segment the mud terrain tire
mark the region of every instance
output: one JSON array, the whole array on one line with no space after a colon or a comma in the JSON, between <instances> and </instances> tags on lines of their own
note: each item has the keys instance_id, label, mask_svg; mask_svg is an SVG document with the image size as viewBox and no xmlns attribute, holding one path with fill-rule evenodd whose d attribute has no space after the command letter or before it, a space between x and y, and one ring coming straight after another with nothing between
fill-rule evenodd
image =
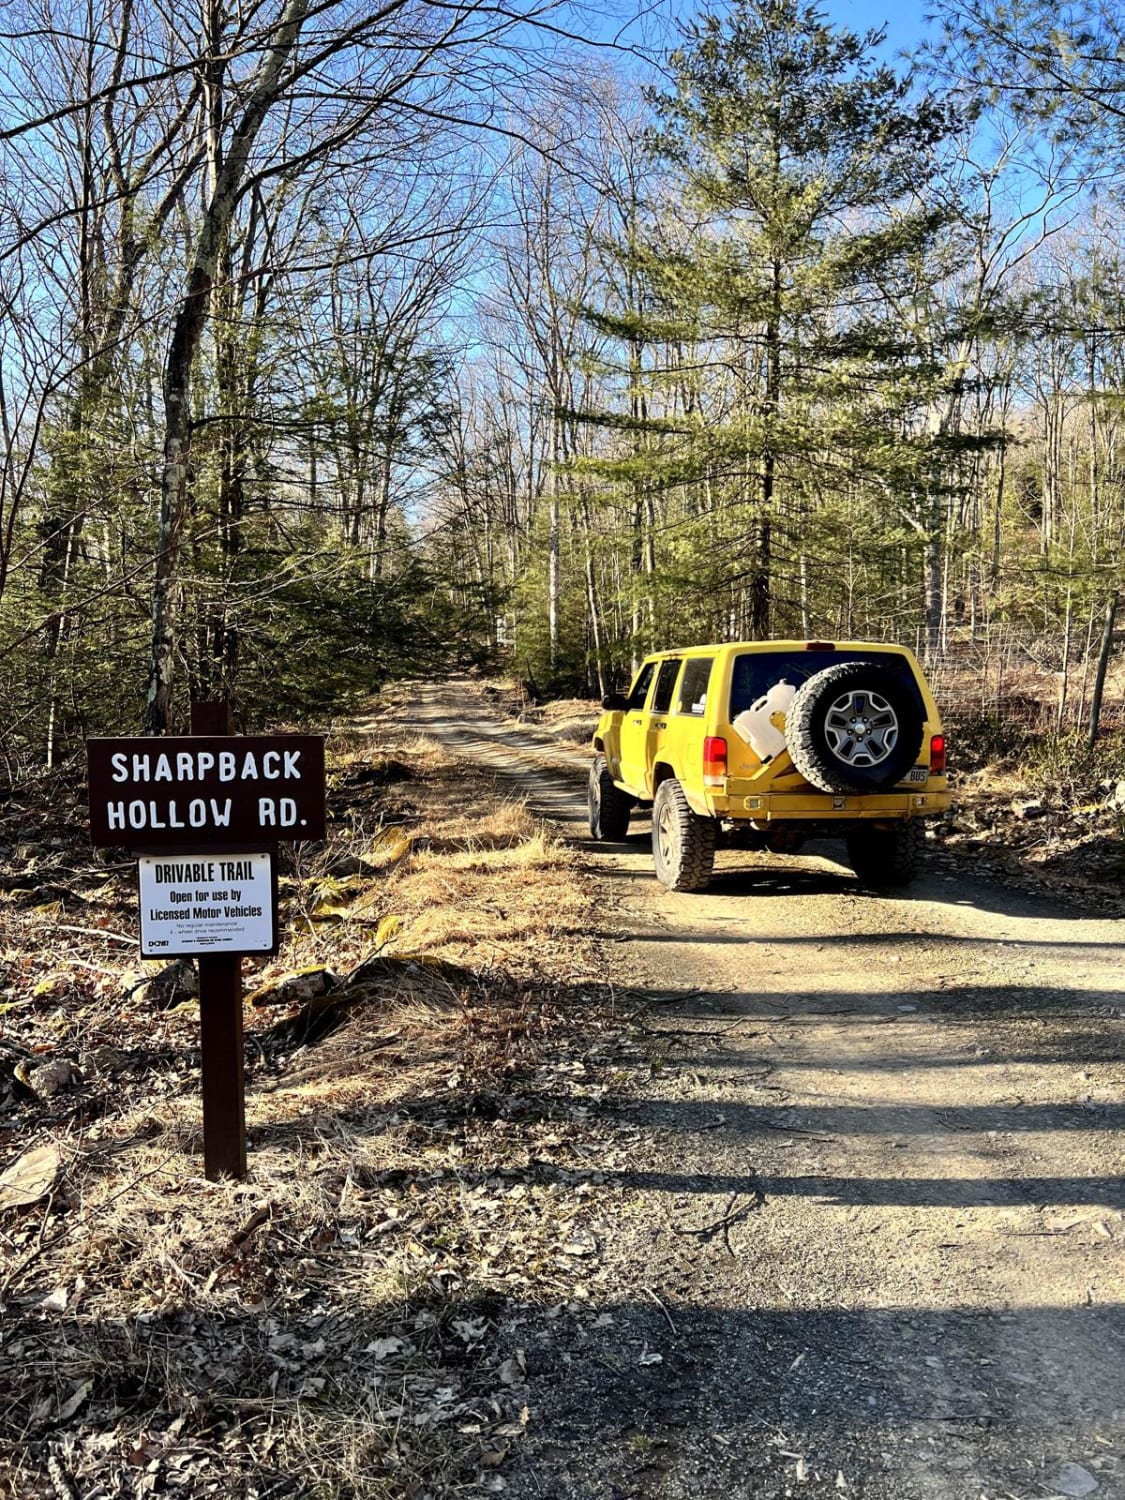
<instances>
[{"instance_id":1,"label":"mud terrain tire","mask_svg":"<svg viewBox=\"0 0 1125 1500\"><path fill-rule=\"evenodd\" d=\"M812 786L830 793L862 793L896 786L915 763L922 743L924 720L922 708L908 684L875 663L842 662L814 674L800 687L786 715L786 745L794 766Z\"/></svg>"},{"instance_id":2,"label":"mud terrain tire","mask_svg":"<svg viewBox=\"0 0 1125 1500\"><path fill-rule=\"evenodd\" d=\"M920 871L924 860L924 823L920 820L911 820L895 824L889 829L857 829L845 836L849 862L862 884L877 889L889 889L908 885Z\"/></svg>"},{"instance_id":3,"label":"mud terrain tire","mask_svg":"<svg viewBox=\"0 0 1125 1500\"><path fill-rule=\"evenodd\" d=\"M696 814L689 805L680 782L672 777L659 784L653 804L652 823L653 858L657 877L668 889L680 892L704 891L710 881L713 869L718 824L714 819Z\"/></svg>"},{"instance_id":4,"label":"mud terrain tire","mask_svg":"<svg viewBox=\"0 0 1125 1500\"><path fill-rule=\"evenodd\" d=\"M634 801L618 788L610 775L605 757L597 754L591 764L588 787L589 828L592 837L599 842L622 842L626 837Z\"/></svg>"}]
</instances>

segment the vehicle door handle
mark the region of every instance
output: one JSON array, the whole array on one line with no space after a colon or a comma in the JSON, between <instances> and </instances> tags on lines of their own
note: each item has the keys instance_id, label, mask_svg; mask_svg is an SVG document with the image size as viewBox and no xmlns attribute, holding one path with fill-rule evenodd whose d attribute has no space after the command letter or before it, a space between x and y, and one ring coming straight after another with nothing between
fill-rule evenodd
<instances>
[{"instance_id":1,"label":"vehicle door handle","mask_svg":"<svg viewBox=\"0 0 1125 1500\"><path fill-rule=\"evenodd\" d=\"M639 726L643 725L643 718L636 718L631 721L635 724L633 725Z\"/></svg>"},{"instance_id":2,"label":"vehicle door handle","mask_svg":"<svg viewBox=\"0 0 1125 1500\"><path fill-rule=\"evenodd\" d=\"M662 730L667 728L667 721L654 721L651 727L658 730Z\"/></svg>"}]
</instances>

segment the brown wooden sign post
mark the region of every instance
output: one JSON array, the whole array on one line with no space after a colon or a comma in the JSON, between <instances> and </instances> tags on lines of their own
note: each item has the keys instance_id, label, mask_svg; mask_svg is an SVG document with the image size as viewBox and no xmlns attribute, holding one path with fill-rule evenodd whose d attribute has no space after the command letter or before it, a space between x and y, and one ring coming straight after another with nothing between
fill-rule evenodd
<instances>
[{"instance_id":1,"label":"brown wooden sign post","mask_svg":"<svg viewBox=\"0 0 1125 1500\"><path fill-rule=\"evenodd\" d=\"M142 955L147 956L194 956L198 958L205 1174L209 1180L246 1175L245 1086L241 958L245 955L277 952L276 847L279 841L325 837L324 741L321 737L289 735L242 737L231 736L229 703L192 703L190 737L94 739L87 741L91 834L94 845L133 848L143 855L140 866Z\"/></svg>"},{"instance_id":2,"label":"brown wooden sign post","mask_svg":"<svg viewBox=\"0 0 1125 1500\"><path fill-rule=\"evenodd\" d=\"M245 1071L241 962L240 956L225 953L199 954L198 963L201 1045L201 1073L205 1177L211 1182L227 1175L241 1180L246 1174ZM230 704L226 702L201 702L191 704L191 731L193 736L229 736L231 732Z\"/></svg>"}]
</instances>

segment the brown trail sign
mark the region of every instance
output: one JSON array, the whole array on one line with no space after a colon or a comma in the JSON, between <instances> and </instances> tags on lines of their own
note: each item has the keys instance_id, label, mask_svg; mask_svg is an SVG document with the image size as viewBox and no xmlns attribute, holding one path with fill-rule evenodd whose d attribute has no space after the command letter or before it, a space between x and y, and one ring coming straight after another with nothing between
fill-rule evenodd
<instances>
[{"instance_id":1,"label":"brown trail sign","mask_svg":"<svg viewBox=\"0 0 1125 1500\"><path fill-rule=\"evenodd\" d=\"M226 703L193 703L190 736L170 738L95 738L87 741L91 839L96 846L129 847L139 851L142 956L198 955L199 974L205 1172L208 1179L246 1175L246 1154L241 956L277 951L276 845L280 841L324 838L326 821L323 737L302 735L236 737L229 735L230 711Z\"/></svg>"},{"instance_id":2,"label":"brown trail sign","mask_svg":"<svg viewBox=\"0 0 1125 1500\"><path fill-rule=\"evenodd\" d=\"M197 846L252 845L297 839L320 839L325 836L324 741L318 736L288 735L227 738L207 735L171 738L94 738L87 741L92 841L95 845L141 847L156 850Z\"/></svg>"}]
</instances>

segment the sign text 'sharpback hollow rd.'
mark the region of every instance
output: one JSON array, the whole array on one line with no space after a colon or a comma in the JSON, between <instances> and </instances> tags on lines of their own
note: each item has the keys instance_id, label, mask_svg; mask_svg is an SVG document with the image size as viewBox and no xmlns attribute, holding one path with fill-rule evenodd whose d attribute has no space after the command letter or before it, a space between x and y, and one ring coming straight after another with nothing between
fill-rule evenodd
<instances>
[{"instance_id":1,"label":"sign text 'sharpback hollow rd.'","mask_svg":"<svg viewBox=\"0 0 1125 1500\"><path fill-rule=\"evenodd\" d=\"M201 845L267 844L281 840L321 839L325 836L324 741L322 736L273 735L254 737L103 738L87 741L92 842L96 845L168 848Z\"/></svg>"}]
</instances>

